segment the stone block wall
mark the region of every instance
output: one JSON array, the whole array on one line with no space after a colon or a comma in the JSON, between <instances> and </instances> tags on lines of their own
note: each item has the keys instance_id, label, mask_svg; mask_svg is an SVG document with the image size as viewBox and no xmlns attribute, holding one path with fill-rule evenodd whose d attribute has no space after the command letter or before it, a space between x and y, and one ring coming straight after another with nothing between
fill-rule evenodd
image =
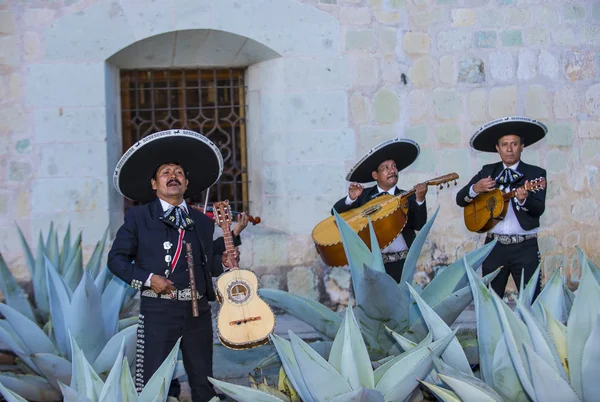
<instances>
[{"instance_id":1,"label":"stone block wall","mask_svg":"<svg viewBox=\"0 0 600 402\"><path fill-rule=\"evenodd\" d=\"M599 199L595 192L600 162L600 1L581 0L263 0L158 0L150 2L131 0L0 1L0 195L0 251L18 276L26 275L14 222L21 227L30 242L54 220L63 234L69 220L75 230L83 230L87 255L106 227L117 228L123 216L109 174L120 155L120 124L118 108L118 62L106 63L113 55L134 43L159 44L158 35L185 30L218 30L246 37L268 49L270 61L244 54L248 63L247 86L250 191L253 215L261 215L264 225L244 231L243 264L256 270L266 286L286 289L336 305L345 305L349 283L347 270L332 270L320 264L309 236L313 226L328 215L330 206L346 192L345 174L362 154L379 142L396 137L412 138L422 146L418 161L400 175L400 186L405 188L439 175L457 171L463 186L483 164L498 160L496 156L472 152L467 145L471 134L488 120L508 115L524 115L540 119L550 127L547 138L524 151L523 159L548 170L548 198L539 239L546 275L563 266L575 286L580 274L575 246L581 247L593 260L600 261ZM462 211L453 203L457 188L430 189L427 198L430 216L439 205L440 211L422 256L421 267L426 273L451 262L482 243L482 236L467 232L462 222ZM151 52L144 46L143 63L152 64ZM225 60L216 53L213 60Z\"/></svg>"}]
</instances>

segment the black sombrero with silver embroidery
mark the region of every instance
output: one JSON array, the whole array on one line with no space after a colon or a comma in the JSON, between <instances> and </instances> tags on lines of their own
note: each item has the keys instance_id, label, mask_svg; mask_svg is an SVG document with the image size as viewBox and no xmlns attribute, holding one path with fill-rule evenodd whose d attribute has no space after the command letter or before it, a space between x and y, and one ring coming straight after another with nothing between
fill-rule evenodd
<instances>
[{"instance_id":1,"label":"black sombrero with silver embroidery","mask_svg":"<svg viewBox=\"0 0 600 402\"><path fill-rule=\"evenodd\" d=\"M524 145L528 146L542 139L547 134L547 127L540 122L532 118L515 116L497 119L487 123L483 126L471 137L470 146L476 150L486 152L497 152L496 147L499 139L506 135L517 135L524 139Z\"/></svg>"},{"instance_id":2,"label":"black sombrero with silver embroidery","mask_svg":"<svg viewBox=\"0 0 600 402\"><path fill-rule=\"evenodd\" d=\"M198 197L205 190L213 185L221 176L223 169L223 158L217 146L206 137L193 131L185 130L167 130L148 135L137 142L121 157L114 171L113 183L118 192L129 199L140 202L150 202L156 197L150 181L155 170L163 163L176 161L184 167L189 181L185 197Z\"/></svg>"},{"instance_id":3,"label":"black sombrero with silver embroidery","mask_svg":"<svg viewBox=\"0 0 600 402\"><path fill-rule=\"evenodd\" d=\"M364 183L375 181L372 176L372 172L377 170L380 164L387 160L394 160L399 171L403 170L414 162L417 158L420 152L420 148L417 143L409 139L397 139L399 138L386 141L378 145L372 149L364 156L360 159L347 175L346 180L351 182Z\"/></svg>"}]
</instances>

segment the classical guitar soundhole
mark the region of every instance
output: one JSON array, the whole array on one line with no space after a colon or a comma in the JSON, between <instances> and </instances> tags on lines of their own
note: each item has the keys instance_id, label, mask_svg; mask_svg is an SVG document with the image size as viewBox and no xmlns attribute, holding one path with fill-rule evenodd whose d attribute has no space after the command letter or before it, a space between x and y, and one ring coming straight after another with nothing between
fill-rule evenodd
<instances>
[{"instance_id":1,"label":"classical guitar soundhole","mask_svg":"<svg viewBox=\"0 0 600 402\"><path fill-rule=\"evenodd\" d=\"M379 205L374 205L372 206L367 208L363 211L362 216L365 217L374 213L378 212L382 207Z\"/></svg>"},{"instance_id":2,"label":"classical guitar soundhole","mask_svg":"<svg viewBox=\"0 0 600 402\"><path fill-rule=\"evenodd\" d=\"M497 204L497 200L493 197L490 197L487 201L486 203L486 207L488 210L490 214L490 218L493 218L493 212Z\"/></svg>"},{"instance_id":3,"label":"classical guitar soundhole","mask_svg":"<svg viewBox=\"0 0 600 402\"><path fill-rule=\"evenodd\" d=\"M251 294L251 290L250 285L243 281L237 280L230 283L227 288L227 293L229 301L236 304L242 304L246 302L250 298Z\"/></svg>"}]
</instances>

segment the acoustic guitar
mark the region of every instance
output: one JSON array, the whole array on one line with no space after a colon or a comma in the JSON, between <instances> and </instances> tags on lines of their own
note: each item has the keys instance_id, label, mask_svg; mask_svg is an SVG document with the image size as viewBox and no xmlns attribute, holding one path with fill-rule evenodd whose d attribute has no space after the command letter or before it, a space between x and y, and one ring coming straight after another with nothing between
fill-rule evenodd
<instances>
[{"instance_id":1,"label":"acoustic guitar","mask_svg":"<svg viewBox=\"0 0 600 402\"><path fill-rule=\"evenodd\" d=\"M503 220L510 206L509 202L516 194L516 189L509 192L505 193L498 189L485 193L481 193L470 203L464 209L464 221L468 230L473 232L484 233L490 230L502 220ZM546 183L545 178L541 177L540 178L530 181L525 185L520 187L528 191L535 192L545 189Z\"/></svg>"},{"instance_id":2,"label":"acoustic guitar","mask_svg":"<svg viewBox=\"0 0 600 402\"><path fill-rule=\"evenodd\" d=\"M269 335L274 331L275 323L275 316L269 305L262 300L258 294L259 281L255 273L246 269L240 269L235 261L231 260L233 268L220 275L216 282L218 300L221 305L217 317L217 332L222 345L232 349L247 349L262 345L269 341ZM235 250L230 227L232 220L228 200L214 203L213 210L216 223L222 228L226 247L228 253Z\"/></svg>"},{"instance_id":3,"label":"acoustic guitar","mask_svg":"<svg viewBox=\"0 0 600 402\"><path fill-rule=\"evenodd\" d=\"M406 223L408 210L408 197L416 192L414 188L410 190L394 196L390 195L384 195L371 200L360 207L339 214L370 248L370 237L368 224L370 218L379 244L382 249L386 247L400 234ZM346 266L348 262L343 247L339 230L335 221L335 217L331 216L317 224L312 232L312 238L318 253L326 265L333 267ZM425 182L429 186L439 185L443 189L442 184L455 180L455 185L459 175L455 173L451 173Z\"/></svg>"}]
</instances>

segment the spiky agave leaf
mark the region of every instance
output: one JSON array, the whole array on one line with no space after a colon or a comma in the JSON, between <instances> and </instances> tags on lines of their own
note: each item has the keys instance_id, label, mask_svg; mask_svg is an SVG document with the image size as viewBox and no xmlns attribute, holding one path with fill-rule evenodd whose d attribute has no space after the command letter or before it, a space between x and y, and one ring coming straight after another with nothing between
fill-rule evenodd
<instances>
[{"instance_id":1,"label":"spiky agave leaf","mask_svg":"<svg viewBox=\"0 0 600 402\"><path fill-rule=\"evenodd\" d=\"M329 363L337 370L355 392L361 388L374 388L373 370L367 349L359 328L358 324L354 316L352 306L348 306L344 320L333 343L329 357Z\"/></svg>"},{"instance_id":2,"label":"spiky agave leaf","mask_svg":"<svg viewBox=\"0 0 600 402\"><path fill-rule=\"evenodd\" d=\"M167 357L145 385L141 393L138 398L139 402L153 401L157 396L162 398L158 400L164 401L167 397L168 387L165 389L164 384L170 384L172 379L174 370L177 362L177 357L180 346L181 339L180 337Z\"/></svg>"},{"instance_id":3,"label":"spiky agave leaf","mask_svg":"<svg viewBox=\"0 0 600 402\"><path fill-rule=\"evenodd\" d=\"M443 338L453 332L450 328L419 295L410 285L406 284L409 290L417 303L422 315L433 335L433 340L435 341ZM453 338L450 342L448 346L444 351L442 355L443 359L447 361L452 367L467 374L473 374L470 365L460 344L456 338Z\"/></svg>"},{"instance_id":4,"label":"spiky agave leaf","mask_svg":"<svg viewBox=\"0 0 600 402\"><path fill-rule=\"evenodd\" d=\"M120 346L119 351L99 396L99 402L119 401L122 399L121 376L121 372L123 365L125 342L123 340Z\"/></svg>"},{"instance_id":5,"label":"spiky agave leaf","mask_svg":"<svg viewBox=\"0 0 600 402\"><path fill-rule=\"evenodd\" d=\"M562 323L565 323L567 318L567 311L561 276L561 269L557 269L549 280L545 285L538 297L533 304L533 310L539 320L540 316L539 304L543 303L551 314Z\"/></svg>"},{"instance_id":6,"label":"spiky agave leaf","mask_svg":"<svg viewBox=\"0 0 600 402\"><path fill-rule=\"evenodd\" d=\"M317 331L328 338L333 339L340 327L342 321L341 317L322 304L304 297L275 289L261 288L259 291L260 296L273 307L281 308L291 315L306 322L310 325Z\"/></svg>"},{"instance_id":7,"label":"spiky agave leaf","mask_svg":"<svg viewBox=\"0 0 600 402\"><path fill-rule=\"evenodd\" d=\"M462 402L462 401L457 394L450 390L428 382L424 381L418 381L433 393L440 401L445 402Z\"/></svg>"},{"instance_id":8,"label":"spiky agave leaf","mask_svg":"<svg viewBox=\"0 0 600 402\"><path fill-rule=\"evenodd\" d=\"M51 222L45 247L45 252L47 257L55 267L59 268L59 272L62 274L64 273L60 271L62 268L59 263L59 255L58 236L53 222Z\"/></svg>"},{"instance_id":9,"label":"spiky agave leaf","mask_svg":"<svg viewBox=\"0 0 600 402\"><path fill-rule=\"evenodd\" d=\"M6 402L26 402L28 401L17 394L3 386L1 382L0 383L0 393L6 400Z\"/></svg>"},{"instance_id":10,"label":"spiky agave leaf","mask_svg":"<svg viewBox=\"0 0 600 402\"><path fill-rule=\"evenodd\" d=\"M92 401L96 401L101 393L104 384L89 362L86 358L84 352L80 349L75 340L74 337L70 336L70 340L72 352L72 374L70 386L73 390Z\"/></svg>"},{"instance_id":11,"label":"spiky agave leaf","mask_svg":"<svg viewBox=\"0 0 600 402\"><path fill-rule=\"evenodd\" d=\"M434 356L433 359L434 365L439 377L455 391L462 399L467 401L474 400L480 401L485 400L497 402L503 402L502 397L483 381L472 375L456 369L441 359Z\"/></svg>"},{"instance_id":12,"label":"spiky agave leaf","mask_svg":"<svg viewBox=\"0 0 600 402\"><path fill-rule=\"evenodd\" d=\"M279 355L286 374L293 386L300 396L303 402L316 402L309 391L306 383L305 382L298 365L292 349L291 342L272 333L270 337Z\"/></svg>"},{"instance_id":13,"label":"spiky agave leaf","mask_svg":"<svg viewBox=\"0 0 600 402\"><path fill-rule=\"evenodd\" d=\"M384 402L384 397L382 393L373 389L369 389L361 388L331 399L331 402Z\"/></svg>"},{"instance_id":14,"label":"spiky agave leaf","mask_svg":"<svg viewBox=\"0 0 600 402\"><path fill-rule=\"evenodd\" d=\"M134 381L130 369L129 365L129 361L125 355L122 363L121 376L120 382L121 386L122 394L122 402L137 402L138 397Z\"/></svg>"},{"instance_id":15,"label":"spiky agave leaf","mask_svg":"<svg viewBox=\"0 0 600 402\"><path fill-rule=\"evenodd\" d=\"M134 359L136 350L137 330L137 324L126 328L110 338L96 359L93 363L93 367L96 372L100 374L108 372L111 368L119 352L121 345L124 341L125 345L124 354L130 361Z\"/></svg>"},{"instance_id":16,"label":"spiky agave leaf","mask_svg":"<svg viewBox=\"0 0 600 402\"><path fill-rule=\"evenodd\" d=\"M35 322L35 316L31 305L25 292L18 284L16 280L7 266L0 252L0 291L4 297L5 303L30 319L30 320Z\"/></svg>"},{"instance_id":17,"label":"spiky agave leaf","mask_svg":"<svg viewBox=\"0 0 600 402\"><path fill-rule=\"evenodd\" d=\"M433 337L431 332L429 332L424 339L413 347L409 349L405 352L401 354L396 356L392 356L374 371L374 380L376 385L386 373L399 362L403 360L410 353L414 353L419 350L429 346L432 342ZM397 341L403 342L405 338L394 332L390 330L392 337Z\"/></svg>"},{"instance_id":18,"label":"spiky agave leaf","mask_svg":"<svg viewBox=\"0 0 600 402\"><path fill-rule=\"evenodd\" d=\"M521 286L519 293L519 300L526 306L531 306L535 292L537 283L539 282L539 278L541 271L541 261L540 263L532 276L525 287ZM524 278L524 274L522 274L521 279L523 285Z\"/></svg>"},{"instance_id":19,"label":"spiky agave leaf","mask_svg":"<svg viewBox=\"0 0 600 402\"><path fill-rule=\"evenodd\" d=\"M79 245L76 250L74 258L67 262L63 268L61 273L65 281L70 289L74 291L80 282L83 275L83 268L82 247L83 246Z\"/></svg>"},{"instance_id":20,"label":"spiky agave leaf","mask_svg":"<svg viewBox=\"0 0 600 402\"><path fill-rule=\"evenodd\" d=\"M117 331L120 310L124 300L127 289L130 288L126 283L115 277L114 276L106 287L101 293L102 316L104 325L105 335L107 339L113 336Z\"/></svg>"},{"instance_id":21,"label":"spiky agave leaf","mask_svg":"<svg viewBox=\"0 0 600 402\"><path fill-rule=\"evenodd\" d=\"M600 310L598 316L583 350L582 369L582 378L583 400L587 401L596 398L600 395L600 341Z\"/></svg>"},{"instance_id":22,"label":"spiky agave leaf","mask_svg":"<svg viewBox=\"0 0 600 402\"><path fill-rule=\"evenodd\" d=\"M93 253L88 262L86 266L86 271L90 275L92 279L95 279L99 272L100 272L101 262L104 251L105 246L108 232L108 226L104 232L102 239L97 243Z\"/></svg>"},{"instance_id":23,"label":"spiky agave leaf","mask_svg":"<svg viewBox=\"0 0 600 402\"><path fill-rule=\"evenodd\" d=\"M92 402L92 400L86 396L80 393L71 387L66 385L59 381L60 389L64 399L62 400L65 402Z\"/></svg>"},{"instance_id":24,"label":"spiky agave leaf","mask_svg":"<svg viewBox=\"0 0 600 402\"><path fill-rule=\"evenodd\" d=\"M531 381L534 391L534 395L530 395L532 400L540 402L554 400L568 402L579 402L580 400L575 392L566 380L560 376L556 370L552 367L530 346L526 344L524 346L525 363L528 367Z\"/></svg>"},{"instance_id":25,"label":"spiky agave leaf","mask_svg":"<svg viewBox=\"0 0 600 402\"><path fill-rule=\"evenodd\" d=\"M457 332L455 331L439 340L432 343L427 347L413 350L407 352L406 356L391 367L387 371L376 384L375 388L383 393L386 401L396 401L403 400L408 397L419 384L418 380L424 378L431 370L433 366L432 356L439 356L446 348Z\"/></svg>"},{"instance_id":26,"label":"spiky agave leaf","mask_svg":"<svg viewBox=\"0 0 600 402\"><path fill-rule=\"evenodd\" d=\"M498 342L502 336L502 327L489 291L467 262L465 257L463 257L464 264L474 298L475 311L477 326L477 335L479 347L479 356L482 378L485 383L492 387L494 386L493 375L493 361L496 348Z\"/></svg>"},{"instance_id":27,"label":"spiky agave leaf","mask_svg":"<svg viewBox=\"0 0 600 402\"><path fill-rule=\"evenodd\" d=\"M30 278L35 278L35 273L36 263L30 248L20 227L16 224L19 235L20 242L23 249L26 263L30 274Z\"/></svg>"},{"instance_id":28,"label":"spiky agave leaf","mask_svg":"<svg viewBox=\"0 0 600 402\"><path fill-rule=\"evenodd\" d=\"M369 230L372 259L372 262L367 265L376 271L381 272L386 272L381 253L381 250L371 221L369 217Z\"/></svg>"},{"instance_id":29,"label":"spiky agave leaf","mask_svg":"<svg viewBox=\"0 0 600 402\"><path fill-rule=\"evenodd\" d=\"M352 391L350 385L336 369L294 333L289 330L289 334L292 350L302 376L309 392L316 401L327 401L335 397Z\"/></svg>"},{"instance_id":30,"label":"spiky agave leaf","mask_svg":"<svg viewBox=\"0 0 600 402\"><path fill-rule=\"evenodd\" d=\"M544 316L544 320L546 324L546 328L553 342L558 354L563 369L568 376L569 373L569 368L567 356L567 327L555 318L551 313L546 310L544 305L542 303L541 305Z\"/></svg>"},{"instance_id":31,"label":"spiky agave leaf","mask_svg":"<svg viewBox=\"0 0 600 402\"><path fill-rule=\"evenodd\" d=\"M36 353L56 353L57 351L52 342L45 333L41 330L37 324L21 313L7 305L0 303L0 312L12 327L27 349L29 354Z\"/></svg>"},{"instance_id":32,"label":"spiky agave leaf","mask_svg":"<svg viewBox=\"0 0 600 402\"><path fill-rule=\"evenodd\" d=\"M58 381L65 383L70 383L71 379L71 362L57 355L46 353L34 353L31 357L43 376L47 379L50 384L57 389L59 389Z\"/></svg>"},{"instance_id":33,"label":"spiky agave leaf","mask_svg":"<svg viewBox=\"0 0 600 402\"><path fill-rule=\"evenodd\" d=\"M60 250L59 255L59 265L63 265L68 262L69 255L71 248L71 243L70 245L71 239L71 223L69 222L63 238L62 247Z\"/></svg>"},{"instance_id":34,"label":"spiky agave leaf","mask_svg":"<svg viewBox=\"0 0 600 402\"><path fill-rule=\"evenodd\" d=\"M28 400L37 401L55 401L60 399L60 393L44 378L39 376L23 374L3 373L0 376L0 383L17 394Z\"/></svg>"},{"instance_id":35,"label":"spiky agave leaf","mask_svg":"<svg viewBox=\"0 0 600 402\"><path fill-rule=\"evenodd\" d=\"M567 323L567 346L568 364L570 373L571 385L581 400L583 398L583 356L585 345L591 333L598 314L598 306L600 306L600 286L596 280L588 263L585 261L582 267L582 274L578 290Z\"/></svg>"},{"instance_id":36,"label":"spiky agave leaf","mask_svg":"<svg viewBox=\"0 0 600 402\"><path fill-rule=\"evenodd\" d=\"M28 366L38 374L39 370L33 361L30 356L30 352L22 340L9 323L5 320L0 320L0 343L4 345L15 354Z\"/></svg>"},{"instance_id":37,"label":"spiky agave leaf","mask_svg":"<svg viewBox=\"0 0 600 402\"><path fill-rule=\"evenodd\" d=\"M208 377L209 381L223 392L235 400L241 402L289 402L289 399L283 399L257 389L247 387L229 383L215 379L211 377Z\"/></svg>"},{"instance_id":38,"label":"spiky agave leaf","mask_svg":"<svg viewBox=\"0 0 600 402\"><path fill-rule=\"evenodd\" d=\"M41 232L39 235L35 263L34 277L32 277L32 281L34 292L34 298L37 310L37 312L43 321L47 321L50 309L48 297L47 278L46 269L47 271L47 265L53 265L45 256L45 248Z\"/></svg>"},{"instance_id":39,"label":"spiky agave leaf","mask_svg":"<svg viewBox=\"0 0 600 402\"><path fill-rule=\"evenodd\" d=\"M508 348L503 334L501 338L498 342L493 357L493 369L492 373L493 387L506 401L523 402L527 402L531 401L526 392L523 388L509 355Z\"/></svg>"},{"instance_id":40,"label":"spiky agave leaf","mask_svg":"<svg viewBox=\"0 0 600 402\"><path fill-rule=\"evenodd\" d=\"M52 321L53 335L58 349L61 355L71 359L71 354L70 339L69 339L67 322L70 304L70 296L68 288L54 267L47 261L46 269L43 269L47 279L46 284L49 297L49 306L52 317Z\"/></svg>"}]
</instances>

